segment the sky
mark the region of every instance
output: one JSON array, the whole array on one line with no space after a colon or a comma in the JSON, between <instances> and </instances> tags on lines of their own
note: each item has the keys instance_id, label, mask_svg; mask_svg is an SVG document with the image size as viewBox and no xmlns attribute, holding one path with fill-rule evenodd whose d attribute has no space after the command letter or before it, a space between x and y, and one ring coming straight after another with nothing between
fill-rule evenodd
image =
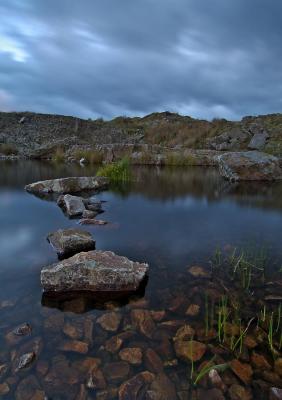
<instances>
[{"instance_id":1,"label":"sky","mask_svg":"<svg viewBox=\"0 0 282 400\"><path fill-rule=\"evenodd\" d=\"M170 111L198 118L212 119L220 117L235 120L243 116L282 112L282 1L276 0L86 0L0 0L0 111L29 111L79 116L83 118L112 118L119 115L125 116L144 115L153 112Z\"/></svg>"}]
</instances>

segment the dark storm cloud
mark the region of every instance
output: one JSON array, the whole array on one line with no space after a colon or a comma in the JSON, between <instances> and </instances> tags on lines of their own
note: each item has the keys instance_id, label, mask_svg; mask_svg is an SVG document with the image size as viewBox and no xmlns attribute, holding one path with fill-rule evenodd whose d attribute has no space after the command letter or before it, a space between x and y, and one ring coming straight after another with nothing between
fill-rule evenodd
<instances>
[{"instance_id":1,"label":"dark storm cloud","mask_svg":"<svg viewBox=\"0 0 282 400\"><path fill-rule=\"evenodd\" d=\"M282 27L281 21L282 3L276 0L212 0L139 0L103 0L47 0L2 0L0 4L0 110L30 110L44 112L70 114L86 117L144 114L154 111L169 110L204 118L218 117L237 118L247 114L278 112L282 111L282 53L281 49Z\"/></svg>"}]
</instances>

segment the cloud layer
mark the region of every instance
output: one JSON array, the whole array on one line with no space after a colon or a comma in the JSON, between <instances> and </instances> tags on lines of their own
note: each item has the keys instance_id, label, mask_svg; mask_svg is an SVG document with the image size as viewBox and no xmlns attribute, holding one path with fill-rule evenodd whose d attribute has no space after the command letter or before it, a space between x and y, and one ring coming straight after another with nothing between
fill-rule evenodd
<instances>
[{"instance_id":1,"label":"cloud layer","mask_svg":"<svg viewBox=\"0 0 282 400\"><path fill-rule=\"evenodd\" d=\"M236 120L244 115L282 112L282 52L281 48L282 26L281 22L282 2L275 0L238 0L234 1L218 0L209 1L203 0L104 0L59 0L2 0L0 4L0 110L24 110L81 116L87 118L103 117L110 118L119 115L141 115L156 111L170 110L202 118L224 117Z\"/></svg>"}]
</instances>

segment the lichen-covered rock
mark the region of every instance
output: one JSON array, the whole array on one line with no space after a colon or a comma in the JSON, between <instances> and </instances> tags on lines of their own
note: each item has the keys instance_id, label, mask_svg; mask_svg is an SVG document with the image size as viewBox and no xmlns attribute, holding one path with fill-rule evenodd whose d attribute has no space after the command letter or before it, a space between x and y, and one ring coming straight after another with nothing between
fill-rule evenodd
<instances>
[{"instance_id":1,"label":"lichen-covered rock","mask_svg":"<svg viewBox=\"0 0 282 400\"><path fill-rule=\"evenodd\" d=\"M261 133L256 133L252 138L248 146L249 149L256 150L261 150L265 147L267 140L269 137L269 136L266 131Z\"/></svg>"},{"instance_id":2,"label":"lichen-covered rock","mask_svg":"<svg viewBox=\"0 0 282 400\"><path fill-rule=\"evenodd\" d=\"M242 129L238 127L235 127L215 137L209 138L207 140L207 144L209 148L220 151L225 151L229 150L234 151L240 150L244 145L250 138L251 134L246 130Z\"/></svg>"},{"instance_id":3,"label":"lichen-covered rock","mask_svg":"<svg viewBox=\"0 0 282 400\"><path fill-rule=\"evenodd\" d=\"M71 229L61 229L48 235L47 239L58 255L59 258L63 258L68 257L77 253L84 251L95 250L95 241L90 233L79 229L69 228Z\"/></svg>"},{"instance_id":4,"label":"lichen-covered rock","mask_svg":"<svg viewBox=\"0 0 282 400\"><path fill-rule=\"evenodd\" d=\"M108 182L107 178L101 177L66 177L68 178L63 178L41 181L36 182L25 186L25 190L32 193L42 194L51 193L75 193L87 190L102 190L108 188Z\"/></svg>"},{"instance_id":5,"label":"lichen-covered rock","mask_svg":"<svg viewBox=\"0 0 282 400\"><path fill-rule=\"evenodd\" d=\"M225 153L219 156L218 157L218 162L220 174L225 178L233 181L246 180L264 180L269 181L278 179L282 179L282 170L279 163L279 159L277 157L257 151L248 151L246 152L235 152Z\"/></svg>"},{"instance_id":6,"label":"lichen-covered rock","mask_svg":"<svg viewBox=\"0 0 282 400\"><path fill-rule=\"evenodd\" d=\"M70 258L43 268L41 272L41 283L45 292L51 292L60 293L72 291L108 292L123 293L136 291L148 273L149 266L145 263L134 262L125 257L120 256L110 251L90 251L80 253Z\"/></svg>"},{"instance_id":7,"label":"lichen-covered rock","mask_svg":"<svg viewBox=\"0 0 282 400\"><path fill-rule=\"evenodd\" d=\"M81 216L85 210L85 205L82 198L77 196L69 195L71 194L65 194L67 195L62 195L58 198L57 203L64 211L69 217L74 217Z\"/></svg>"}]
</instances>

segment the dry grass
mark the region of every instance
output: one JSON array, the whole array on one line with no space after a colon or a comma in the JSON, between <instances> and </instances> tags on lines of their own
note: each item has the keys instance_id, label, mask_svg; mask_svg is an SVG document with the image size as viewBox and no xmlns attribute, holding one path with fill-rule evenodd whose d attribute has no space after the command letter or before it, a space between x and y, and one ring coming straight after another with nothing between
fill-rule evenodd
<instances>
[{"instance_id":1,"label":"dry grass","mask_svg":"<svg viewBox=\"0 0 282 400\"><path fill-rule=\"evenodd\" d=\"M78 161L84 158L86 161L87 162L91 164L100 164L102 163L104 158L103 153L102 151L94 150L77 150L74 154L74 158Z\"/></svg>"},{"instance_id":2,"label":"dry grass","mask_svg":"<svg viewBox=\"0 0 282 400\"><path fill-rule=\"evenodd\" d=\"M58 147L55 152L53 156L52 157L52 161L56 162L57 163L61 163L65 161L65 152L63 148L59 147Z\"/></svg>"},{"instance_id":3,"label":"dry grass","mask_svg":"<svg viewBox=\"0 0 282 400\"><path fill-rule=\"evenodd\" d=\"M2 154L8 156L13 155L17 155L18 153L18 151L15 146L14 146L10 144L9 144L4 143L0 144L0 154Z\"/></svg>"}]
</instances>

